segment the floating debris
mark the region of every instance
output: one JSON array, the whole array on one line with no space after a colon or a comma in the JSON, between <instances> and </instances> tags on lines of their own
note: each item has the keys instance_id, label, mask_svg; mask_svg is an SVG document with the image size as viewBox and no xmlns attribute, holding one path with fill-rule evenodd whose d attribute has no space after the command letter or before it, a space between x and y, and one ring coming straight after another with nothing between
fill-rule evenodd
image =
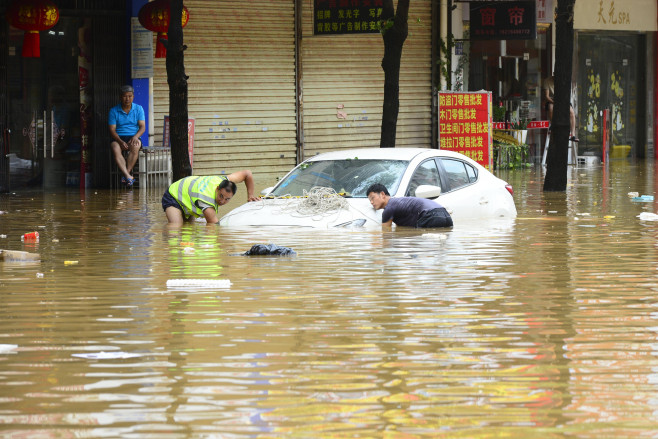
<instances>
[{"instance_id":1,"label":"floating debris","mask_svg":"<svg viewBox=\"0 0 658 439\"><path fill-rule=\"evenodd\" d=\"M440 240L445 240L447 239L447 235L442 233L425 233L421 235L421 237L426 238L428 238Z\"/></svg>"},{"instance_id":2,"label":"floating debris","mask_svg":"<svg viewBox=\"0 0 658 439\"><path fill-rule=\"evenodd\" d=\"M231 284L231 281L226 279L169 279L166 284L168 288L182 287L223 288L230 288Z\"/></svg>"},{"instance_id":3,"label":"floating debris","mask_svg":"<svg viewBox=\"0 0 658 439\"><path fill-rule=\"evenodd\" d=\"M0 353L6 353L14 351L18 348L18 345L12 344L0 344Z\"/></svg>"},{"instance_id":4,"label":"floating debris","mask_svg":"<svg viewBox=\"0 0 658 439\"><path fill-rule=\"evenodd\" d=\"M252 248L243 254L246 255L279 255L283 256L292 255L296 255L296 252L291 248L283 247L273 244L263 245L265 244L256 244L251 247Z\"/></svg>"},{"instance_id":5,"label":"floating debris","mask_svg":"<svg viewBox=\"0 0 658 439\"><path fill-rule=\"evenodd\" d=\"M33 262L41 260L39 254L22 251L18 251L4 250L0 249L0 261L9 262Z\"/></svg>"},{"instance_id":6,"label":"floating debris","mask_svg":"<svg viewBox=\"0 0 658 439\"><path fill-rule=\"evenodd\" d=\"M142 356L142 354L122 352L102 352L90 353L72 354L72 356L81 358L90 359L122 359L140 357Z\"/></svg>"},{"instance_id":7,"label":"floating debris","mask_svg":"<svg viewBox=\"0 0 658 439\"><path fill-rule=\"evenodd\" d=\"M649 212L643 212L636 216L642 221L658 221L658 214L653 213Z\"/></svg>"}]
</instances>

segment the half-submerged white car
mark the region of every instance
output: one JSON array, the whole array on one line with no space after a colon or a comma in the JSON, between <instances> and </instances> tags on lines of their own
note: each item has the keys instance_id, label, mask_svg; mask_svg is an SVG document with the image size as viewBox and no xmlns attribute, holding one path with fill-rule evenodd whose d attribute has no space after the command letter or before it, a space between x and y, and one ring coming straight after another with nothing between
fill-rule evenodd
<instances>
[{"instance_id":1,"label":"half-submerged white car","mask_svg":"<svg viewBox=\"0 0 658 439\"><path fill-rule=\"evenodd\" d=\"M462 221L470 221L482 219L515 218L517 213L513 198L512 187L466 156L451 151L420 148L367 148L344 150L320 154L306 160L297 166L273 187L264 190L261 201L247 203L231 211L220 219L220 226L286 226L319 228L348 227L381 228L381 210L375 211L368 201L366 190L371 184L378 183L385 185L392 197L413 196L434 199L448 210L456 226Z\"/></svg>"}]
</instances>

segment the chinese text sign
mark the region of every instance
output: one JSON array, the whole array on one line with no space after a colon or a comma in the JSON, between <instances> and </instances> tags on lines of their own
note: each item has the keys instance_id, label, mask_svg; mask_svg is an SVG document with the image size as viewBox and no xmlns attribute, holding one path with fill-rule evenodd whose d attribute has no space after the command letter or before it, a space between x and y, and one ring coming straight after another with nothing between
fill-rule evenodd
<instances>
[{"instance_id":1,"label":"chinese text sign","mask_svg":"<svg viewBox=\"0 0 658 439\"><path fill-rule=\"evenodd\" d=\"M492 169L491 103L492 97L491 92L465 92L461 93L439 92L439 143L440 149L451 150L465 155L490 170Z\"/></svg>"},{"instance_id":2,"label":"chinese text sign","mask_svg":"<svg viewBox=\"0 0 658 439\"><path fill-rule=\"evenodd\" d=\"M471 39L492 40L535 39L537 34L535 1L491 2L470 2L470 15Z\"/></svg>"},{"instance_id":3,"label":"chinese text sign","mask_svg":"<svg viewBox=\"0 0 658 439\"><path fill-rule=\"evenodd\" d=\"M188 121L188 150L190 165L193 166L194 133L195 135L195 119L191 118ZM170 119L168 115L164 115L163 141L163 146L167 148L171 148L170 127Z\"/></svg>"},{"instance_id":4,"label":"chinese text sign","mask_svg":"<svg viewBox=\"0 0 658 439\"><path fill-rule=\"evenodd\" d=\"M380 18L383 6L383 0L314 0L314 35L333 34L376 33L380 32Z\"/></svg>"}]
</instances>

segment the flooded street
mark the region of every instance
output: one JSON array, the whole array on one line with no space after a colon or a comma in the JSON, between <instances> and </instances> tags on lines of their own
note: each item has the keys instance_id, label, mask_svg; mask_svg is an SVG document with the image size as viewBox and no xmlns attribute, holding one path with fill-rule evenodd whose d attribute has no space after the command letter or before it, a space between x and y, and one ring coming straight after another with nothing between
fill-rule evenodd
<instances>
[{"instance_id":1,"label":"flooded street","mask_svg":"<svg viewBox=\"0 0 658 439\"><path fill-rule=\"evenodd\" d=\"M604 166L571 167L567 193L543 193L541 169L496 173L513 184L519 217L513 222L458 224L451 230L398 230L390 232L349 230L230 229L196 223L169 229L159 202L164 189L21 192L0 195L0 249L40 253L41 262L0 262L0 436L10 438L122 437L127 438L488 438L492 437L547 438L655 437L658 425L658 221L640 221L639 213L658 211L656 202L634 201L627 194L656 195L658 180L653 162L630 163L624 160ZM298 253L293 257L243 256L252 245L270 243L290 247ZM171 279L228 280L226 287L166 287ZM38 230L40 242L20 242L21 234ZM240 190L221 214L242 203L246 194Z\"/></svg>"}]
</instances>

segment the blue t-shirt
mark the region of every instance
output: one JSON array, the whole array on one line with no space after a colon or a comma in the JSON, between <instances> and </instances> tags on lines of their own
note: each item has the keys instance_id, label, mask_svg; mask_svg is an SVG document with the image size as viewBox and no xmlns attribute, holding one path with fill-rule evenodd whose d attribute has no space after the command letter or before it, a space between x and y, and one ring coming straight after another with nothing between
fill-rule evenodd
<instances>
[{"instance_id":1,"label":"blue t-shirt","mask_svg":"<svg viewBox=\"0 0 658 439\"><path fill-rule=\"evenodd\" d=\"M145 121L145 114L142 106L133 102L129 113L125 113L120 105L115 106L110 109L108 117L108 125L116 125L116 133L120 136L133 136L138 132L139 128L138 121Z\"/></svg>"},{"instance_id":2,"label":"blue t-shirt","mask_svg":"<svg viewBox=\"0 0 658 439\"><path fill-rule=\"evenodd\" d=\"M422 212L442 207L438 202L424 198L412 197L401 197L399 198L390 198L382 214L382 222L386 222L392 219L397 226L401 226L416 227L419 216Z\"/></svg>"}]
</instances>

